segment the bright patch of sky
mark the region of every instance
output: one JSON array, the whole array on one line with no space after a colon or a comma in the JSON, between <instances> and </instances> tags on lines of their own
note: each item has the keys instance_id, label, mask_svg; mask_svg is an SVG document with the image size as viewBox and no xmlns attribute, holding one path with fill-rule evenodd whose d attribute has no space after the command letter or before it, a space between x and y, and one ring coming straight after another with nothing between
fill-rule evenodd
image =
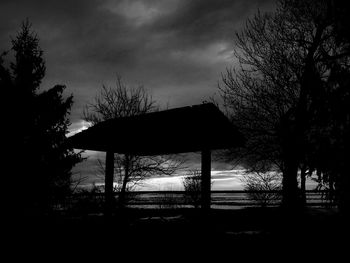
<instances>
[{"instance_id":1,"label":"bright patch of sky","mask_svg":"<svg viewBox=\"0 0 350 263\"><path fill-rule=\"evenodd\" d=\"M145 179L141 184L136 186L133 190L138 191L184 191L183 183L184 175L176 175L174 176L154 177ZM212 190L243 190L244 186L243 182L241 180L244 170L230 170L226 171L211 171L212 179ZM103 178L101 177L95 181L95 186L103 185Z\"/></svg>"},{"instance_id":2,"label":"bright patch of sky","mask_svg":"<svg viewBox=\"0 0 350 263\"><path fill-rule=\"evenodd\" d=\"M69 137L86 129L90 127L91 126L90 123L83 120L80 120L80 121L73 123L70 125L69 130L70 131L67 135L67 137Z\"/></svg>"},{"instance_id":3,"label":"bright patch of sky","mask_svg":"<svg viewBox=\"0 0 350 263\"><path fill-rule=\"evenodd\" d=\"M244 169L236 169L230 170L211 171L211 179L212 183L211 188L214 191L223 191L240 190L244 190L245 183L242 176L246 173ZM135 186L134 191L184 191L183 182L184 176L182 172L181 174L173 176L155 177L145 179L141 184ZM82 183L81 186L86 187L91 187L94 183L94 185L99 186L104 185L103 176L104 175L100 175L93 180L88 183ZM316 183L312 179L308 178L306 182L306 189L309 190L315 189Z\"/></svg>"}]
</instances>

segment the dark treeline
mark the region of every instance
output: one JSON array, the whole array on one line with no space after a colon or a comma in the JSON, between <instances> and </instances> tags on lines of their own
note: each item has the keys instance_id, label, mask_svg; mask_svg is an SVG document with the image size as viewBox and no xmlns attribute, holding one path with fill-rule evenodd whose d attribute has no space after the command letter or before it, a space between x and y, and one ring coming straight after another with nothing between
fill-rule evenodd
<instances>
[{"instance_id":1,"label":"dark treeline","mask_svg":"<svg viewBox=\"0 0 350 263\"><path fill-rule=\"evenodd\" d=\"M349 189L350 185L348 167L350 124L350 51L349 8L340 1L325 0L321 1L308 0L306 1L280 0L274 13L259 13L247 21L246 26L241 32L237 32L234 53L239 65L223 73L223 83L220 88L227 112L237 126L248 139L245 147L232 151L230 155L242 162L251 170L258 173L273 170L283 172L283 203L288 209L300 207L305 201L305 177L317 172L319 182L324 184L333 194L333 198L338 201L341 209L349 207ZM301 188L298 187L298 173L300 173Z\"/></svg>"}]
</instances>

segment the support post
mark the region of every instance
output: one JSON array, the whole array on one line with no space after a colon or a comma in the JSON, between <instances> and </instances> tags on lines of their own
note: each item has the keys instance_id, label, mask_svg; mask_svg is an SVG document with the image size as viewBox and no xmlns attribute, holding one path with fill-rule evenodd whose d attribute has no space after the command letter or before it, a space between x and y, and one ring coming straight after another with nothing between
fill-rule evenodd
<instances>
[{"instance_id":1,"label":"support post","mask_svg":"<svg viewBox=\"0 0 350 263\"><path fill-rule=\"evenodd\" d=\"M105 178L105 215L107 216L112 216L113 204L114 197L113 193L113 189L114 169L114 153L111 151L107 151L106 153L106 157Z\"/></svg>"},{"instance_id":2,"label":"support post","mask_svg":"<svg viewBox=\"0 0 350 263\"><path fill-rule=\"evenodd\" d=\"M208 149L204 149L206 150L202 150L201 155L201 207L204 212L204 210L208 210L210 209L211 199L211 151Z\"/></svg>"}]
</instances>

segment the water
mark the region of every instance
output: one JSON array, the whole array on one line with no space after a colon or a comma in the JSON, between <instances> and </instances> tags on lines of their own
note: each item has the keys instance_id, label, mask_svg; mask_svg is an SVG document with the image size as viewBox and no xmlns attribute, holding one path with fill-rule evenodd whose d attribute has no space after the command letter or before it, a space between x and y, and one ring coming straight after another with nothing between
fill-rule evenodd
<instances>
[{"instance_id":1,"label":"water","mask_svg":"<svg viewBox=\"0 0 350 263\"><path fill-rule=\"evenodd\" d=\"M212 191L223 191L240 190L244 190L244 182L242 182L242 176L246 171L241 169L237 169L235 170L228 170L212 171L211 173L212 183L211 187ZM137 185L133 189L133 191L184 191L183 182L184 174L177 174L179 175L147 178L142 181L141 184ZM95 177L87 181L82 183L80 187L85 187L90 188L94 182L96 186L103 186L104 182L103 177ZM316 186L315 182L308 178L306 184L306 190L314 190Z\"/></svg>"}]
</instances>

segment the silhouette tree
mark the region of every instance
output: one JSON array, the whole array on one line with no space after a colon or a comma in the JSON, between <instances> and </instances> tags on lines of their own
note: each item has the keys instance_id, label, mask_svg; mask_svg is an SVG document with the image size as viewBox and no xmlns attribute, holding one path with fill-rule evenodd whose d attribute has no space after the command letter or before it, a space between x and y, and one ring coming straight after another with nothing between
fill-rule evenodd
<instances>
[{"instance_id":1,"label":"silhouette tree","mask_svg":"<svg viewBox=\"0 0 350 263\"><path fill-rule=\"evenodd\" d=\"M93 125L109 119L135 116L159 110L159 108L156 103L143 87L131 88L125 84L118 75L115 88L108 88L104 86L93 102L85 106L83 114L83 119ZM182 163L178 158L174 159L174 156L140 156L129 154L115 154L114 157L115 168L114 172L115 176L114 181L117 184L114 190L119 192L118 204L122 207L126 204L126 193L138 184L142 183L144 179L153 175L171 175L179 168ZM104 163L99 160L99 165L104 171Z\"/></svg>"},{"instance_id":2,"label":"silhouette tree","mask_svg":"<svg viewBox=\"0 0 350 263\"><path fill-rule=\"evenodd\" d=\"M4 58L9 52L3 54L0 67L1 75L1 88L11 95L10 99L16 99L16 105L11 107L10 117L13 121L14 143L10 146L16 150L16 155L12 155L14 170L11 174L16 185L17 195L15 204L28 212L39 211L46 211L59 199L63 198L70 193L71 177L71 169L80 159L80 154L76 154L72 149L67 148L65 144L69 123L67 116L73 103L72 95L64 99L63 92L66 86L58 85L43 92L38 92L45 73L45 63L43 59L43 52L39 46L39 40L37 36L31 29L30 21L24 21L18 35L12 41L12 48L10 52L14 52L14 59L9 68L5 66ZM20 155L20 159L15 158Z\"/></svg>"},{"instance_id":3,"label":"silhouette tree","mask_svg":"<svg viewBox=\"0 0 350 263\"><path fill-rule=\"evenodd\" d=\"M296 207L300 200L297 177L299 168L303 168L303 173L321 169L322 161L318 154L330 147L329 142L323 143L323 139L329 135L332 140L341 141L342 137L335 137L328 133L334 123L332 114L339 116L335 111L335 100L329 100L335 96L347 94L349 70L349 39L344 37L342 23L335 1L308 1L280 0L276 12L264 14L258 12L253 18L248 20L245 29L236 34L236 46L234 53L239 65L232 69L228 69L223 76L223 84L220 88L226 107L232 118L248 139L245 147L238 155L252 169L259 172L263 172L273 169L283 172L283 204L289 207ZM349 122L344 120L334 126L338 127ZM348 111L342 109L343 114Z\"/></svg>"},{"instance_id":4,"label":"silhouette tree","mask_svg":"<svg viewBox=\"0 0 350 263\"><path fill-rule=\"evenodd\" d=\"M265 207L276 202L280 200L281 180L281 176L277 173L273 172L259 173L260 172L250 173L248 172L242 176L241 181L243 182L245 191L248 191L249 198L257 202L261 207Z\"/></svg>"},{"instance_id":5,"label":"silhouette tree","mask_svg":"<svg viewBox=\"0 0 350 263\"><path fill-rule=\"evenodd\" d=\"M185 176L183 179L182 183L184 187L184 191L186 192L186 198L188 203L193 204L194 208L198 208L200 206L201 200L201 179L202 179L200 170L190 170Z\"/></svg>"}]
</instances>

